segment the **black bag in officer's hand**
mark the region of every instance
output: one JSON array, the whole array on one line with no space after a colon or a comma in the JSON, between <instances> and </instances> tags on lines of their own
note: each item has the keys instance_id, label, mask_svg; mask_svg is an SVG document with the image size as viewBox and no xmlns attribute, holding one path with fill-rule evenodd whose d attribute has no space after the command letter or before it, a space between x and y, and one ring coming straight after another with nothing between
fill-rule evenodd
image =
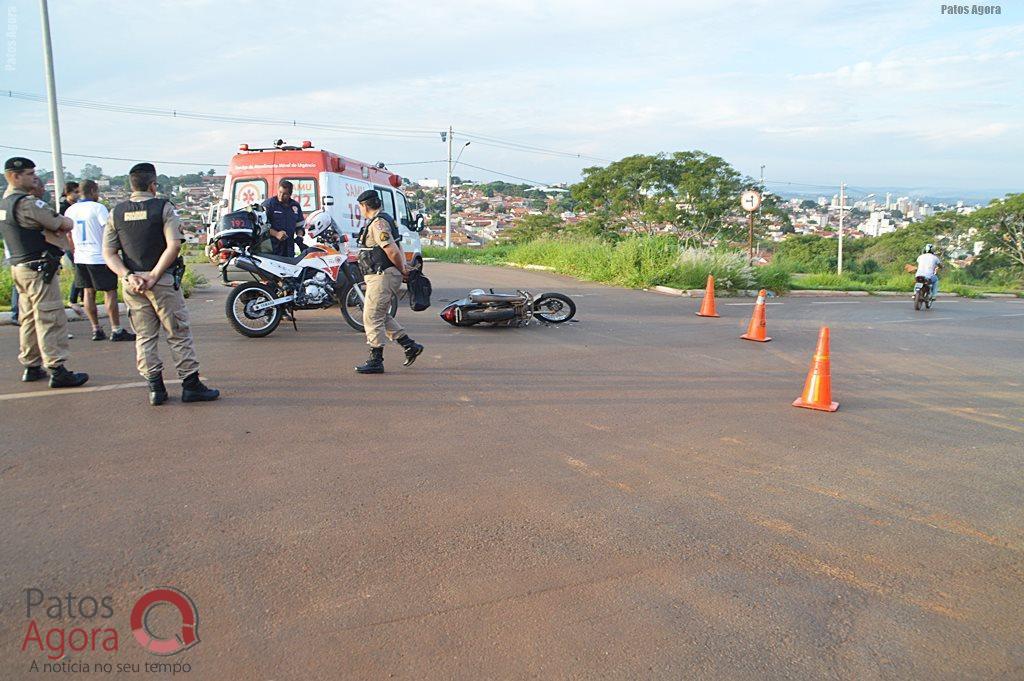
<instances>
[{"instance_id":1,"label":"black bag in officer's hand","mask_svg":"<svg viewBox=\"0 0 1024 681\"><path fill-rule=\"evenodd\" d=\"M425 310L430 307L430 298L432 291L432 285L428 278L424 276L419 268L411 268L409 272L407 285L409 294L409 301L411 309L416 312Z\"/></svg>"}]
</instances>

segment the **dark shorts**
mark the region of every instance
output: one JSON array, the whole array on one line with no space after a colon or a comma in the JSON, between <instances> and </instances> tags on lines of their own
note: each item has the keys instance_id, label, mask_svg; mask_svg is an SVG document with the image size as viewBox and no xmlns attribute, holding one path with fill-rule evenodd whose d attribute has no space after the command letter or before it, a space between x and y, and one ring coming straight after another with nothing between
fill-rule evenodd
<instances>
[{"instance_id":1,"label":"dark shorts","mask_svg":"<svg viewBox=\"0 0 1024 681\"><path fill-rule=\"evenodd\" d=\"M88 288L100 291L109 291L116 290L118 282L116 274L104 264L75 264L75 285L80 288Z\"/></svg>"}]
</instances>

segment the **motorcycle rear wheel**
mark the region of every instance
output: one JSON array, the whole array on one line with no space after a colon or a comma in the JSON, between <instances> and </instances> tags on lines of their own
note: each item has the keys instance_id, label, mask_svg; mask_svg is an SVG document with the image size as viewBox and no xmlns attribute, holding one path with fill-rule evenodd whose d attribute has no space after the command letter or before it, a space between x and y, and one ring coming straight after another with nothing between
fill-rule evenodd
<instances>
[{"instance_id":1,"label":"motorcycle rear wheel","mask_svg":"<svg viewBox=\"0 0 1024 681\"><path fill-rule=\"evenodd\" d=\"M914 308L919 311L921 309L924 298L922 294L923 289L919 289L919 290L915 292L914 299Z\"/></svg>"},{"instance_id":2,"label":"motorcycle rear wheel","mask_svg":"<svg viewBox=\"0 0 1024 681\"><path fill-rule=\"evenodd\" d=\"M282 308L278 306L267 309L262 314L252 313L250 309L252 305L275 299L275 292L269 287L263 284L254 282L247 282L233 289L226 301L226 315L233 328L239 333L247 337L256 338L267 336L277 328L283 316Z\"/></svg>"},{"instance_id":3,"label":"motorcycle rear wheel","mask_svg":"<svg viewBox=\"0 0 1024 681\"><path fill-rule=\"evenodd\" d=\"M548 292L541 295L534 302L534 316L543 321L550 323L561 323L566 322L573 318L576 312L576 307L574 303L568 296L558 293Z\"/></svg>"},{"instance_id":4,"label":"motorcycle rear wheel","mask_svg":"<svg viewBox=\"0 0 1024 681\"><path fill-rule=\"evenodd\" d=\"M362 322L363 316L363 301L365 297L366 285L364 280L352 286L347 287L339 304L343 318L350 327L359 332L365 332L365 328ZM388 311L389 316L396 317L398 309L398 297L393 295ZM364 298L360 298L354 287L358 286Z\"/></svg>"}]
</instances>

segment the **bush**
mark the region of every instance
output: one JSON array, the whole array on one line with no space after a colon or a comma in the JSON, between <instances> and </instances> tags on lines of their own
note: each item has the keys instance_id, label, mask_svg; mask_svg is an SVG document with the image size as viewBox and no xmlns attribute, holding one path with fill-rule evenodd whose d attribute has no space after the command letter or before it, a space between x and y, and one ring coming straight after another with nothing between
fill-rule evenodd
<instances>
[{"instance_id":1,"label":"bush","mask_svg":"<svg viewBox=\"0 0 1024 681\"><path fill-rule=\"evenodd\" d=\"M731 290L750 289L757 285L753 270L743 253L736 251L726 251L701 248L689 248L682 251L677 260L672 286L687 289L704 288L709 273L715 277L716 290Z\"/></svg>"},{"instance_id":2,"label":"bush","mask_svg":"<svg viewBox=\"0 0 1024 681\"><path fill-rule=\"evenodd\" d=\"M784 267L775 264L759 267L754 269L754 274L758 288L762 288L779 294L787 292L791 289L791 273Z\"/></svg>"}]
</instances>

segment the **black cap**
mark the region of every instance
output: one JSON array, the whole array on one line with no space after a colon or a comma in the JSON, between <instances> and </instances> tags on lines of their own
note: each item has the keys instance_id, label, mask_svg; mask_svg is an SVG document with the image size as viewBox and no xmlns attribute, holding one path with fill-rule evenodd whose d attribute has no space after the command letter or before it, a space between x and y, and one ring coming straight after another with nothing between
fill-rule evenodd
<instances>
[{"instance_id":1,"label":"black cap","mask_svg":"<svg viewBox=\"0 0 1024 681\"><path fill-rule=\"evenodd\" d=\"M4 171L22 171L36 167L33 161L27 158L21 157L13 157L6 160L4 167Z\"/></svg>"},{"instance_id":2,"label":"black cap","mask_svg":"<svg viewBox=\"0 0 1024 681\"><path fill-rule=\"evenodd\" d=\"M141 173L146 172L155 173L156 171L155 167L152 163L144 162L135 165L130 169L129 174Z\"/></svg>"},{"instance_id":3,"label":"black cap","mask_svg":"<svg viewBox=\"0 0 1024 681\"><path fill-rule=\"evenodd\" d=\"M365 191L358 195L357 202L362 203L369 201L374 201L379 200L379 195L377 191L371 189Z\"/></svg>"}]
</instances>

